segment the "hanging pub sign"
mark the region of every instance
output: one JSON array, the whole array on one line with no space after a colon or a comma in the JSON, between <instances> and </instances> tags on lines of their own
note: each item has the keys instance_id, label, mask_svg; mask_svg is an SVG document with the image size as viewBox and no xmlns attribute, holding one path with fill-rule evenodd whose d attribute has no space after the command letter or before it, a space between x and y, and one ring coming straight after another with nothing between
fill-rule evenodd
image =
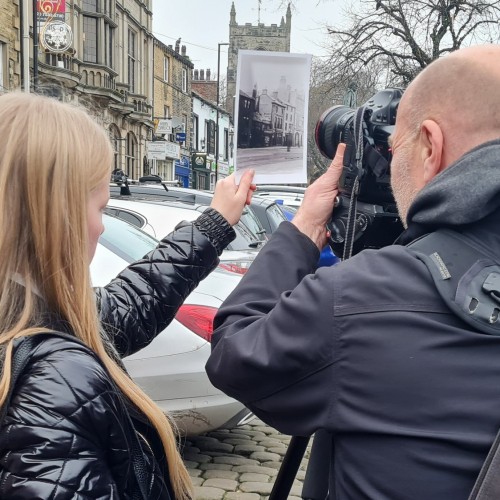
<instances>
[{"instance_id":1,"label":"hanging pub sign","mask_svg":"<svg viewBox=\"0 0 500 500\"><path fill-rule=\"evenodd\" d=\"M37 0L37 4L38 22L50 22L58 20L65 22L65 16L66 0Z\"/></svg>"},{"instance_id":2,"label":"hanging pub sign","mask_svg":"<svg viewBox=\"0 0 500 500\"><path fill-rule=\"evenodd\" d=\"M72 46L73 40L73 35L71 27L65 23L66 0L37 0L37 19L39 26L40 42L44 49L51 52L59 53L66 52Z\"/></svg>"},{"instance_id":3,"label":"hanging pub sign","mask_svg":"<svg viewBox=\"0 0 500 500\"><path fill-rule=\"evenodd\" d=\"M64 22L58 21L53 21L51 22L47 22L43 24L40 30L40 42L45 49L51 52L60 53L65 52L72 46L73 38L73 34L70 26Z\"/></svg>"}]
</instances>

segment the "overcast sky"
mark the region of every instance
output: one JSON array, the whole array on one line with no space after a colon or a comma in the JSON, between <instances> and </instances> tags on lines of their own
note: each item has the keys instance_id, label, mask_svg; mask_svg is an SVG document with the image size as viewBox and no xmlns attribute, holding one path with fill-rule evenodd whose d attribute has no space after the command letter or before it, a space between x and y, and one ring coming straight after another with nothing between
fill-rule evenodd
<instances>
[{"instance_id":1,"label":"overcast sky","mask_svg":"<svg viewBox=\"0 0 500 500\"><path fill-rule=\"evenodd\" d=\"M187 53L197 69L211 69L214 78L217 70L217 55L218 43L229 41L229 23L232 0L153 0L153 34L167 45L175 46L175 42L180 36L182 45L186 45ZM321 46L326 41L325 28L321 25L325 22L332 24L341 22L343 18L342 6L349 0L324 0L316 7L317 0L297 0L297 9L292 11L291 52L308 53L317 56L324 55L325 51ZM236 20L238 24L252 23L256 25L258 21L258 0L234 0L236 12ZM267 25L280 23L286 12L286 8L278 8L280 0L261 0L260 22ZM221 46L221 74L225 74L227 63L227 47Z\"/></svg>"}]
</instances>

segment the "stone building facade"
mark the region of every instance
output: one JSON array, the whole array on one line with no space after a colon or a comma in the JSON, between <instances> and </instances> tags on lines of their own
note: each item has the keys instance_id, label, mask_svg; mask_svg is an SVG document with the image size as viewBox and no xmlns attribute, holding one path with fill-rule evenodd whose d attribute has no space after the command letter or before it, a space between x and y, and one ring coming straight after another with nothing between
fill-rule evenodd
<instances>
[{"instance_id":1,"label":"stone building facade","mask_svg":"<svg viewBox=\"0 0 500 500\"><path fill-rule=\"evenodd\" d=\"M0 0L0 91L19 88L21 84L21 27L20 0Z\"/></svg>"},{"instance_id":2,"label":"stone building facade","mask_svg":"<svg viewBox=\"0 0 500 500\"><path fill-rule=\"evenodd\" d=\"M190 158L192 150L192 108L191 85L193 65L186 53L185 45L180 46L180 39L178 39L174 47L164 44L155 37L154 42L154 118L156 123L161 119L171 119L172 133L164 135L155 135L154 140L168 141L165 160L159 159L153 160L153 172L161 176L164 181L178 180L182 186L187 187L191 185L191 172ZM185 141L178 141L178 133L185 134Z\"/></svg>"},{"instance_id":3,"label":"stone building facade","mask_svg":"<svg viewBox=\"0 0 500 500\"><path fill-rule=\"evenodd\" d=\"M146 142L152 137L153 69L152 0L76 0L52 4L65 6L65 10L55 15L46 16L37 22L36 27L39 34L37 50L37 64L33 65L33 16L30 2L28 25L23 32L20 27L22 22L19 0L0 0L0 50L8 75L3 77L4 85L11 89L19 87L23 76L22 59L30 61L29 79L31 90L67 101L78 102L85 106L101 125L108 130L115 152L114 166L124 170L132 180L150 172L146 154ZM50 46L50 31L52 22L66 23L67 47L58 51ZM22 41L30 36L28 51Z\"/></svg>"},{"instance_id":4,"label":"stone building facade","mask_svg":"<svg viewBox=\"0 0 500 500\"><path fill-rule=\"evenodd\" d=\"M286 12L286 16L282 18L280 24L272 24L267 26L262 23L255 25L248 23L240 25L236 20L236 11L234 1L231 6L229 29L229 48L227 74L227 90L226 107L232 116L234 116L234 97L236 93L236 85L238 54L239 49L250 50L259 50L283 52L290 52L291 28L291 10L289 4Z\"/></svg>"}]
</instances>

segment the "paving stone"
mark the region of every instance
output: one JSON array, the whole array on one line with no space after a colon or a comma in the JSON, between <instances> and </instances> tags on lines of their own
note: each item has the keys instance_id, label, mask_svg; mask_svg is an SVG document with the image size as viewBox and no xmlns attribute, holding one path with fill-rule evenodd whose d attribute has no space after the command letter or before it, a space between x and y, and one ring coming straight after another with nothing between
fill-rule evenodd
<instances>
[{"instance_id":1,"label":"paving stone","mask_svg":"<svg viewBox=\"0 0 500 500\"><path fill-rule=\"evenodd\" d=\"M208 479L203 483L203 487L207 487L221 489L225 491L236 491L238 488L238 482L234 480L225 479L221 478L211 478L213 479Z\"/></svg>"},{"instance_id":2,"label":"paving stone","mask_svg":"<svg viewBox=\"0 0 500 500\"><path fill-rule=\"evenodd\" d=\"M200 477L203 472L202 470L198 469L188 469L188 472L191 477Z\"/></svg>"},{"instance_id":3,"label":"paving stone","mask_svg":"<svg viewBox=\"0 0 500 500\"><path fill-rule=\"evenodd\" d=\"M212 457L198 453L191 453L188 449L183 456L186 460L193 462L202 463L206 463L211 461Z\"/></svg>"},{"instance_id":4,"label":"paving stone","mask_svg":"<svg viewBox=\"0 0 500 500\"><path fill-rule=\"evenodd\" d=\"M200 453L201 450L197 447L192 444L191 445L181 448L181 454L183 454L185 450L186 450L192 453Z\"/></svg>"},{"instance_id":5,"label":"paving stone","mask_svg":"<svg viewBox=\"0 0 500 500\"><path fill-rule=\"evenodd\" d=\"M233 465L229 464L211 463L203 463L205 464L200 464L199 469L206 471L207 470L222 470L229 471L233 469Z\"/></svg>"},{"instance_id":6,"label":"paving stone","mask_svg":"<svg viewBox=\"0 0 500 500\"><path fill-rule=\"evenodd\" d=\"M191 481L194 487L195 486L201 486L205 481L205 479L201 477L191 477Z\"/></svg>"},{"instance_id":7,"label":"paving stone","mask_svg":"<svg viewBox=\"0 0 500 500\"><path fill-rule=\"evenodd\" d=\"M305 479L306 471L304 470L298 470L296 476L297 479L303 481Z\"/></svg>"},{"instance_id":8,"label":"paving stone","mask_svg":"<svg viewBox=\"0 0 500 500\"><path fill-rule=\"evenodd\" d=\"M229 456L233 455L234 450L231 450L231 452L226 452L228 451L223 452L215 451L202 450L202 453L211 457L224 456Z\"/></svg>"},{"instance_id":9,"label":"paving stone","mask_svg":"<svg viewBox=\"0 0 500 500\"><path fill-rule=\"evenodd\" d=\"M201 486L196 486L193 488L194 500L220 500L224 497L225 491L221 489L217 488Z\"/></svg>"},{"instance_id":10,"label":"paving stone","mask_svg":"<svg viewBox=\"0 0 500 500\"><path fill-rule=\"evenodd\" d=\"M263 495L269 495L271 492L273 487L273 483L253 482L245 482L240 484L240 490L244 492L251 493L257 493Z\"/></svg>"},{"instance_id":11,"label":"paving stone","mask_svg":"<svg viewBox=\"0 0 500 500\"><path fill-rule=\"evenodd\" d=\"M235 465L235 466L242 465L257 465L260 463L256 460L251 459L238 456L222 456L220 457L214 457L213 462L216 463Z\"/></svg>"},{"instance_id":12,"label":"paving stone","mask_svg":"<svg viewBox=\"0 0 500 500\"><path fill-rule=\"evenodd\" d=\"M279 431L271 427L264 424L262 425L253 427L253 430L260 431L266 434L279 434Z\"/></svg>"},{"instance_id":13,"label":"paving stone","mask_svg":"<svg viewBox=\"0 0 500 500\"><path fill-rule=\"evenodd\" d=\"M224 439L224 443L226 443L234 446L237 445L248 445L253 442L252 441L249 437L243 438L243 436L242 436L238 438L234 437Z\"/></svg>"},{"instance_id":14,"label":"paving stone","mask_svg":"<svg viewBox=\"0 0 500 500\"><path fill-rule=\"evenodd\" d=\"M214 469L212 470L208 470L203 472L203 478L207 479L215 479L213 478L222 479L227 479L237 481L240 475L239 473L228 470L220 470Z\"/></svg>"},{"instance_id":15,"label":"paving stone","mask_svg":"<svg viewBox=\"0 0 500 500\"><path fill-rule=\"evenodd\" d=\"M277 439L267 437L265 438L255 438L254 441L258 442L259 445L267 447L282 447L286 449L287 447L284 443Z\"/></svg>"},{"instance_id":16,"label":"paving stone","mask_svg":"<svg viewBox=\"0 0 500 500\"><path fill-rule=\"evenodd\" d=\"M253 493L233 492L229 492L224 496L224 500L260 500L261 496L258 494Z\"/></svg>"},{"instance_id":17,"label":"paving stone","mask_svg":"<svg viewBox=\"0 0 500 500\"><path fill-rule=\"evenodd\" d=\"M271 476L269 475L264 474L260 473L245 473L240 476L239 480L241 483L246 482L262 482L260 483L270 482Z\"/></svg>"},{"instance_id":18,"label":"paving stone","mask_svg":"<svg viewBox=\"0 0 500 500\"><path fill-rule=\"evenodd\" d=\"M234 452L241 455L245 456L249 456L254 453L257 452L265 452L266 450L264 446L260 446L254 443L250 444L244 445L236 445L234 448Z\"/></svg>"},{"instance_id":19,"label":"paving stone","mask_svg":"<svg viewBox=\"0 0 500 500\"><path fill-rule=\"evenodd\" d=\"M301 497L302 489L302 485L293 485L290 491L289 495L292 495L297 497Z\"/></svg>"},{"instance_id":20,"label":"paving stone","mask_svg":"<svg viewBox=\"0 0 500 500\"><path fill-rule=\"evenodd\" d=\"M261 437L267 437L265 436L267 435L262 432L249 430L247 430L239 428L233 430L233 433L237 434L246 435L252 438Z\"/></svg>"},{"instance_id":21,"label":"paving stone","mask_svg":"<svg viewBox=\"0 0 500 500\"><path fill-rule=\"evenodd\" d=\"M216 452L220 452L231 453L233 450L233 445L221 442L215 439L211 440L197 441L197 443L201 449L205 453L209 451Z\"/></svg>"},{"instance_id":22,"label":"paving stone","mask_svg":"<svg viewBox=\"0 0 500 500\"><path fill-rule=\"evenodd\" d=\"M183 462L186 468L197 469L200 464L197 462L187 460L183 460Z\"/></svg>"},{"instance_id":23,"label":"paving stone","mask_svg":"<svg viewBox=\"0 0 500 500\"><path fill-rule=\"evenodd\" d=\"M266 448L266 451L270 453L274 453L279 455L282 457L286 454L287 448L285 447L268 447L270 448Z\"/></svg>"},{"instance_id":24,"label":"paving stone","mask_svg":"<svg viewBox=\"0 0 500 500\"><path fill-rule=\"evenodd\" d=\"M239 466L232 467L232 470L239 473L249 473L264 474L272 477L276 476L278 472L277 469L268 467L260 466L256 466L243 465Z\"/></svg>"},{"instance_id":25,"label":"paving stone","mask_svg":"<svg viewBox=\"0 0 500 500\"><path fill-rule=\"evenodd\" d=\"M276 469L277 470L279 470L281 467L281 461L263 461L262 464L263 466Z\"/></svg>"},{"instance_id":26,"label":"paving stone","mask_svg":"<svg viewBox=\"0 0 500 500\"><path fill-rule=\"evenodd\" d=\"M250 458L253 459L257 460L261 462L274 461L280 461L281 456L275 453L271 453L264 451L255 451L254 453L250 454Z\"/></svg>"}]
</instances>

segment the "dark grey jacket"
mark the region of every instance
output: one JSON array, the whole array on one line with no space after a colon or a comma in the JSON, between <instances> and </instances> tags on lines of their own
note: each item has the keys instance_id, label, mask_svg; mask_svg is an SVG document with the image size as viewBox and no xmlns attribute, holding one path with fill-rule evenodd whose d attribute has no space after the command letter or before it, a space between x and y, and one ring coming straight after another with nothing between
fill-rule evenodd
<instances>
[{"instance_id":1,"label":"dark grey jacket","mask_svg":"<svg viewBox=\"0 0 500 500\"><path fill-rule=\"evenodd\" d=\"M112 382L105 368L91 350L71 340L48 336L33 351L29 363L15 388L10 406L0 432L0 498L14 500L39 499L68 500L83 499L124 500L136 498L137 487L132 460L134 436L137 432L146 467L143 479L147 486L147 498L151 500L173 500L169 482L166 458L159 437L140 410L132 407ZM218 255L234 236L234 231L216 211L209 211L193 223L184 223L141 260L131 265L107 286L97 291L102 320L114 344L110 350L123 356L136 352L147 344L171 322L184 299L218 263ZM65 331L64 324L52 321L43 326Z\"/></svg>"},{"instance_id":2,"label":"dark grey jacket","mask_svg":"<svg viewBox=\"0 0 500 500\"><path fill-rule=\"evenodd\" d=\"M331 489L336 499L439 500L466 500L500 423L500 338L476 332L454 315L438 295L427 268L403 245L394 245L377 251L367 250L334 267L313 270L319 254L315 246L290 223L283 223L260 253L241 282L219 310L215 320L213 351L206 368L213 384L251 408L262 419L286 434L307 436L322 428L333 434ZM417 197L409 213L409 229L402 239L403 244L438 227L452 227L468 235L500 259L500 140L473 150L431 182Z\"/></svg>"}]
</instances>

